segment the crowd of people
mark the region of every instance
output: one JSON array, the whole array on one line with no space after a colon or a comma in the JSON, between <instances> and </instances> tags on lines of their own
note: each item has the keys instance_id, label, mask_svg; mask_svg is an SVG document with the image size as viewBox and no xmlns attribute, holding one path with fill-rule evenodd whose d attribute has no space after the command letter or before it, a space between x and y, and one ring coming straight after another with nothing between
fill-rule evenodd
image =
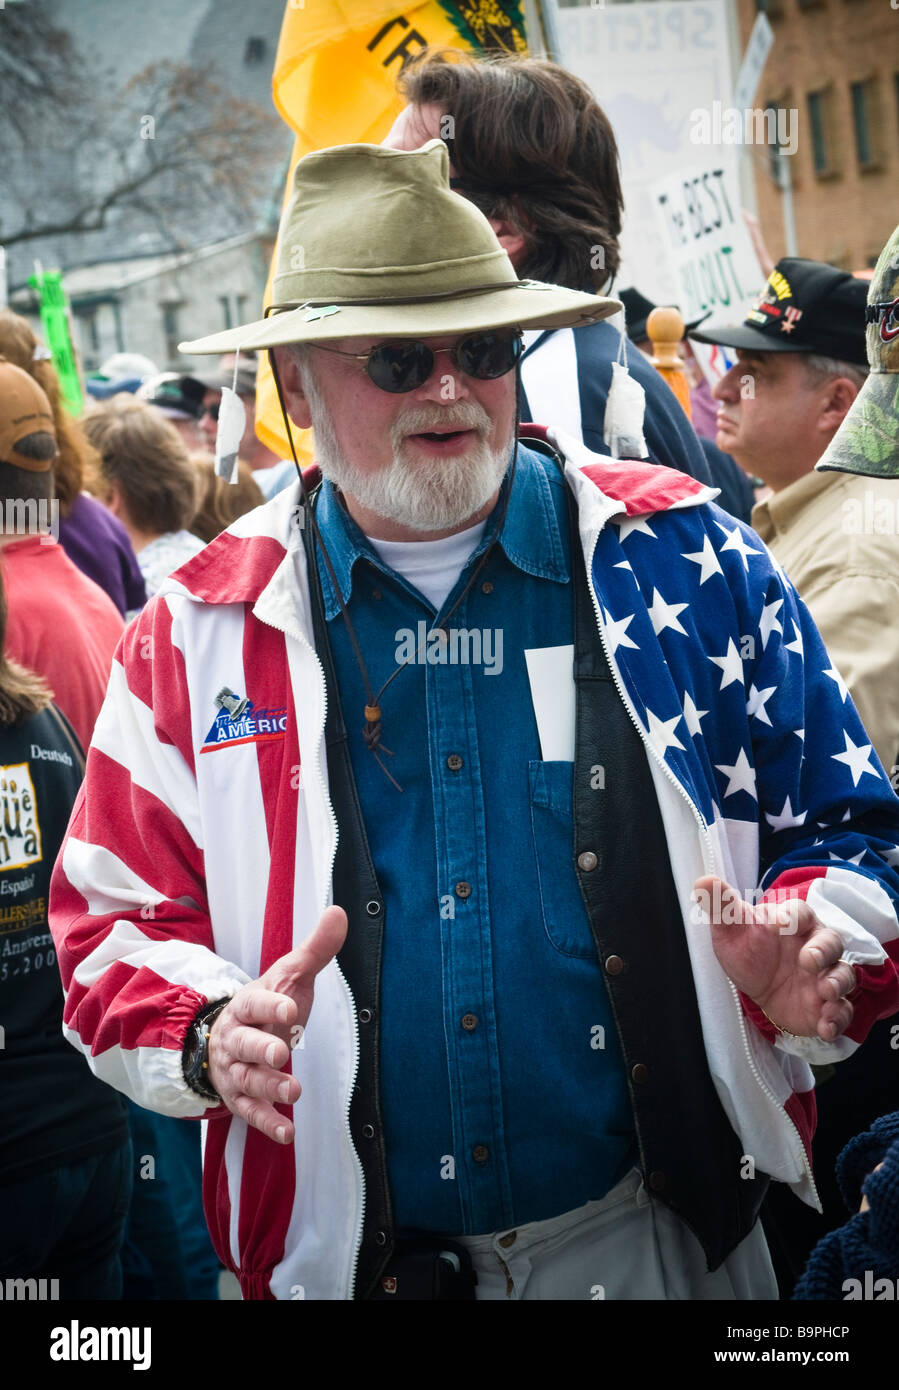
<instances>
[{"instance_id":1,"label":"crowd of people","mask_svg":"<svg viewBox=\"0 0 899 1390\"><path fill-rule=\"evenodd\" d=\"M693 422L653 364L644 294L615 288L623 205L613 129L587 86L548 60L480 61L429 53L403 71L404 110L381 145L342 145L301 159L282 228L271 315L181 347L204 365L161 372L133 347L92 377L82 418L66 412L51 358L24 318L0 310L0 758L5 833L0 834L0 1201L0 1277L58 1277L64 1298L214 1299L225 1267L248 1298L842 1299L867 1270L899 1284L897 1093L899 984L899 658L897 613L899 228L869 279L804 258L760 265L758 298L741 323L689 322L684 347ZM303 476L255 435L256 364L268 351L290 430L313 430L316 465ZM229 387L247 409L235 484L218 475L214 458L220 399ZM689 342L726 346L737 362L710 388Z\"/></svg>"}]
</instances>

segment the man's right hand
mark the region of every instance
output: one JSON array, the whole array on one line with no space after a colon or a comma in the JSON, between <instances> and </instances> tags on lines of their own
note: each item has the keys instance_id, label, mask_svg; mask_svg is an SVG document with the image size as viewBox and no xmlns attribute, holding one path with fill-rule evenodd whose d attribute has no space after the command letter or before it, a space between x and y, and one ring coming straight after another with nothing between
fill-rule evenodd
<instances>
[{"instance_id":1,"label":"man's right hand","mask_svg":"<svg viewBox=\"0 0 899 1390\"><path fill-rule=\"evenodd\" d=\"M219 1015L210 1029L208 1051L209 1079L225 1105L236 1115L277 1142L287 1145L293 1142L294 1126L274 1108L273 1101L292 1106L302 1093L299 1081L281 1071L306 1025L312 1007L315 976L337 955L345 940L348 925L344 909L334 906L327 908L314 932L296 949L279 958L259 979L240 988Z\"/></svg>"}]
</instances>

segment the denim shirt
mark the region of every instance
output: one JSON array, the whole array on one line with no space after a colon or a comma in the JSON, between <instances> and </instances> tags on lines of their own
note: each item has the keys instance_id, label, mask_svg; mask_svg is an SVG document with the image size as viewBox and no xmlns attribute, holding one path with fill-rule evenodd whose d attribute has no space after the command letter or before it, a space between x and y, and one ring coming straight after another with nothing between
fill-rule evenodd
<instances>
[{"instance_id":1,"label":"denim shirt","mask_svg":"<svg viewBox=\"0 0 899 1390\"><path fill-rule=\"evenodd\" d=\"M476 1235L551 1217L603 1196L635 1162L636 1146L624 1067L591 929L574 871L572 845L572 761L543 760L524 652L573 643L573 610L565 482L551 461L520 447L502 533L479 578L448 622L449 639L440 646L425 636L452 606L496 533L509 485L509 474L481 539L440 612L379 557L326 482L318 500L317 517L375 692L412 651L418 654L388 686L381 700L383 760L402 791L393 787L362 738L366 692L327 569L320 565L324 603L363 819L385 904L380 1072L388 1170L398 1235L417 1230Z\"/></svg>"}]
</instances>

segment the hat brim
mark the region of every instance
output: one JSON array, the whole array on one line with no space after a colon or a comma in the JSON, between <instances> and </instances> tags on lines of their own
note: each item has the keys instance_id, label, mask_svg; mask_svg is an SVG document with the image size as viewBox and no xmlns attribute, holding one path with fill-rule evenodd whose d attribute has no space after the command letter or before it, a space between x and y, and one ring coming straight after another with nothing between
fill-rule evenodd
<instances>
[{"instance_id":1,"label":"hat brim","mask_svg":"<svg viewBox=\"0 0 899 1390\"><path fill-rule=\"evenodd\" d=\"M712 345L717 345L750 351L773 352L800 352L808 354L810 350L807 344L793 344L785 339L781 341L746 324L718 327L702 333L689 330L687 336L696 341Z\"/></svg>"},{"instance_id":2,"label":"hat brim","mask_svg":"<svg viewBox=\"0 0 899 1390\"><path fill-rule=\"evenodd\" d=\"M886 479L899 477L899 373L871 372L836 433L816 466L816 471L839 471Z\"/></svg>"},{"instance_id":3,"label":"hat brim","mask_svg":"<svg viewBox=\"0 0 899 1390\"><path fill-rule=\"evenodd\" d=\"M523 330L582 326L609 317L623 308L618 300L530 281L480 293L430 301L296 308L242 326L179 344L179 352L198 355L269 348L289 344L357 337L420 337L477 332L493 328L516 327Z\"/></svg>"}]
</instances>

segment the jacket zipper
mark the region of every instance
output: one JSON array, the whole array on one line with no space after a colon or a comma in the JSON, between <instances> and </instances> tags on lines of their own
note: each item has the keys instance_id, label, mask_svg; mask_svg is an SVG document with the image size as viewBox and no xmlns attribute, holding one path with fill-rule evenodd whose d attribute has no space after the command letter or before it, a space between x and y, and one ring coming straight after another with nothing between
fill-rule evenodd
<instances>
[{"instance_id":1,"label":"jacket zipper","mask_svg":"<svg viewBox=\"0 0 899 1390\"><path fill-rule=\"evenodd\" d=\"M353 1300L364 1225L366 1194L364 1170L353 1141L350 1120L352 1099L358 1074L360 1057L358 1022L354 999L347 980L335 956L333 963L350 999L352 1008L354 1061L350 1087L345 1112L346 1135L356 1168L361 1190L361 1202L354 1239L354 1253L350 1279L349 1300ZM314 649L299 632L288 632L286 628L265 617L265 622L308 651L314 659L318 672L322 697L322 710L321 725L323 738L326 727L328 703L326 682L322 665ZM336 855L339 830L326 785L326 800L334 834L334 845L325 883L331 883ZM319 902L320 918L327 906L327 887L325 897Z\"/></svg>"},{"instance_id":2,"label":"jacket zipper","mask_svg":"<svg viewBox=\"0 0 899 1390\"><path fill-rule=\"evenodd\" d=\"M707 852L704 856L708 872L716 873L715 851L707 825L699 809L648 738L639 721L619 678L607 646L600 609L593 583L593 562L600 534L611 513L603 518L590 549L587 572L589 589L594 607L601 642L616 689L641 739L655 761L686 802L700 829ZM763 1092L777 1110L784 1110L761 1076L751 1054L746 1029L746 1021L740 1004L738 991L732 980L726 977L738 1015L745 1056L752 1074ZM793 1139L798 1143L803 1167L819 1205L820 1199L805 1148L793 1122L784 1111Z\"/></svg>"}]
</instances>

